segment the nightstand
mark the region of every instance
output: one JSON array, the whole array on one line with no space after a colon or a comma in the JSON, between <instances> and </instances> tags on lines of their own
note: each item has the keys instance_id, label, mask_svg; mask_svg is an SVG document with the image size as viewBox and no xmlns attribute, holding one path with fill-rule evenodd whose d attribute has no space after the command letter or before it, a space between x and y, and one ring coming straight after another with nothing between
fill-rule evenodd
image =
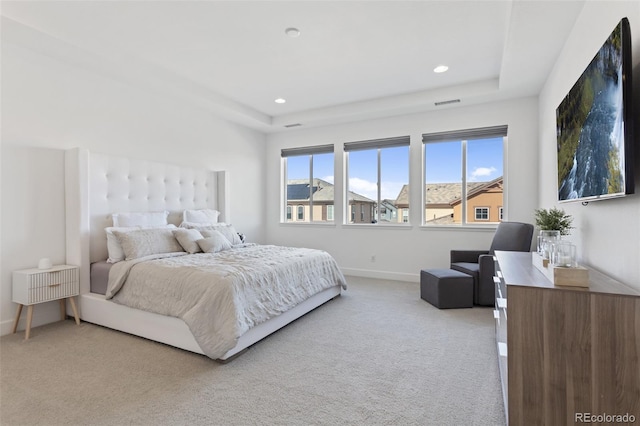
<instances>
[{"instance_id":1,"label":"nightstand","mask_svg":"<svg viewBox=\"0 0 640 426\"><path fill-rule=\"evenodd\" d=\"M19 303L12 332L16 333L17 328L23 306L27 304L27 323L25 331L25 340L29 339L30 335L33 312L33 305L41 303L60 299L60 307L62 320L66 319L66 299L69 299L73 312L76 324L80 324L74 297L79 294L79 267L68 265L58 265L44 271L36 268L17 271L13 271L13 302Z\"/></svg>"}]
</instances>

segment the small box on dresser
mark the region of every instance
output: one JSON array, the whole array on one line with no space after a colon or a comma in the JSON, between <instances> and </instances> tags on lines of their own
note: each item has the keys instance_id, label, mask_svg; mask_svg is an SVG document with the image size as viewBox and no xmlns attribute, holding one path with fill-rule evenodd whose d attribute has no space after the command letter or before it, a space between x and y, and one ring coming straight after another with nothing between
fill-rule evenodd
<instances>
[{"instance_id":1,"label":"small box on dresser","mask_svg":"<svg viewBox=\"0 0 640 426\"><path fill-rule=\"evenodd\" d=\"M61 316L63 320L66 315L66 307L65 300L69 299L76 323L79 324L77 309L73 297L79 295L79 267L70 265L58 265L46 270L34 268L14 271L12 277L12 299L18 306L12 333L16 332L23 306L28 306L27 325L25 331L25 339L29 339L33 312L33 305L54 300L60 300Z\"/></svg>"}]
</instances>

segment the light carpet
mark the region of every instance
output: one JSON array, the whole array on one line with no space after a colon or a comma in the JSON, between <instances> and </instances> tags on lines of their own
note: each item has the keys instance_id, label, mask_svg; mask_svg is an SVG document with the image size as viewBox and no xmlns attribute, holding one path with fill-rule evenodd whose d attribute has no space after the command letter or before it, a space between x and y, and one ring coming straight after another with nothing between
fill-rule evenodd
<instances>
[{"instance_id":1,"label":"light carpet","mask_svg":"<svg viewBox=\"0 0 640 426\"><path fill-rule=\"evenodd\" d=\"M309 425L500 425L505 424L496 353L493 315L490 308L439 310L419 298L419 284L348 277L349 288L342 296L322 306L260 342L232 362L222 365L206 357L87 323L77 326L70 320L35 328L29 341L24 341L24 332L0 338L0 424L5 425Z\"/></svg>"}]
</instances>

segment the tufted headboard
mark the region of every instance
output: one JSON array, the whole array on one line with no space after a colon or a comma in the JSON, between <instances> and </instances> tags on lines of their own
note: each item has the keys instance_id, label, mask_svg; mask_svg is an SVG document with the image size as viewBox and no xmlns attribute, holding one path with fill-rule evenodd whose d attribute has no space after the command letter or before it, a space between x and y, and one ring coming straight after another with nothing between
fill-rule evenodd
<instances>
[{"instance_id":1,"label":"tufted headboard","mask_svg":"<svg viewBox=\"0 0 640 426\"><path fill-rule=\"evenodd\" d=\"M112 226L111 214L122 212L138 212L169 211L169 222L177 225L181 222L183 210L210 208L221 212L220 221L229 221L227 197L227 177L224 171L214 171L184 167L162 163L106 155L75 148L67 151L65 155L66 248L67 264L80 265L81 293L89 292L89 263L107 259L105 227Z\"/></svg>"}]
</instances>

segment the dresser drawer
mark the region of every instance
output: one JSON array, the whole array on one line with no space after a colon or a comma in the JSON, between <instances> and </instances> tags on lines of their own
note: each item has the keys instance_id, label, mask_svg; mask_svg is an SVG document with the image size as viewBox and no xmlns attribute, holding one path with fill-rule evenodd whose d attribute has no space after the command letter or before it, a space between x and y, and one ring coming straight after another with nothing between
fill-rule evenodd
<instances>
[{"instance_id":1,"label":"dresser drawer","mask_svg":"<svg viewBox=\"0 0 640 426\"><path fill-rule=\"evenodd\" d=\"M47 271L42 271L35 269L13 272L13 301L24 305L28 305L79 295L79 271L77 267L67 266L59 266Z\"/></svg>"}]
</instances>

